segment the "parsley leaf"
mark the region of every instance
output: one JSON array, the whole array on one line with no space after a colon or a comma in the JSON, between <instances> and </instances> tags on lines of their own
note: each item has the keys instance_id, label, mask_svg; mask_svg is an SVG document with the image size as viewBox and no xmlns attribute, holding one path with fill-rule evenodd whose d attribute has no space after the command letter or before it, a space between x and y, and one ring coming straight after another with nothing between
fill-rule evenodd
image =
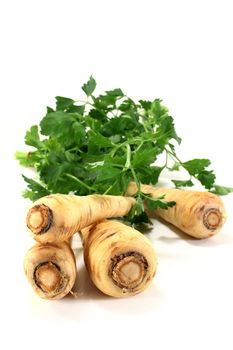
<instances>
[{"instance_id":1,"label":"parsley leaf","mask_svg":"<svg viewBox=\"0 0 233 350\"><path fill-rule=\"evenodd\" d=\"M207 159L195 159L182 163L183 166L190 174L195 176L196 175L202 172L207 167L211 164L209 160Z\"/></svg>"},{"instance_id":2,"label":"parsley leaf","mask_svg":"<svg viewBox=\"0 0 233 350\"><path fill-rule=\"evenodd\" d=\"M32 146L36 148L40 148L43 147L43 143L41 142L38 130L38 126L37 125L33 125L30 129L30 130L26 132L25 139L25 144Z\"/></svg>"},{"instance_id":3,"label":"parsley leaf","mask_svg":"<svg viewBox=\"0 0 233 350\"><path fill-rule=\"evenodd\" d=\"M41 133L46 136L54 137L62 143L70 145L74 143L79 145L85 134L85 129L82 124L77 120L79 120L78 115L68 113L60 111L52 112L46 115L42 120L40 124L41 129Z\"/></svg>"},{"instance_id":4,"label":"parsley leaf","mask_svg":"<svg viewBox=\"0 0 233 350\"><path fill-rule=\"evenodd\" d=\"M117 88L113 90L106 91L106 94L111 96L118 97L123 97L124 95L124 94L121 89Z\"/></svg>"},{"instance_id":5,"label":"parsley leaf","mask_svg":"<svg viewBox=\"0 0 233 350\"><path fill-rule=\"evenodd\" d=\"M209 190L213 187L215 180L216 177L213 171L202 170L197 176L197 178L205 188Z\"/></svg>"},{"instance_id":6,"label":"parsley leaf","mask_svg":"<svg viewBox=\"0 0 233 350\"><path fill-rule=\"evenodd\" d=\"M90 77L87 83L86 83L82 86L82 90L86 93L87 96L91 96L94 91L96 87L96 83L95 79L91 76Z\"/></svg>"},{"instance_id":7,"label":"parsley leaf","mask_svg":"<svg viewBox=\"0 0 233 350\"><path fill-rule=\"evenodd\" d=\"M232 192L233 192L233 188L231 187L226 187L218 185L214 185L213 188L214 189L210 192L212 192L218 195L226 195Z\"/></svg>"},{"instance_id":8,"label":"parsley leaf","mask_svg":"<svg viewBox=\"0 0 233 350\"><path fill-rule=\"evenodd\" d=\"M158 208L164 209L168 209L168 208L173 206L177 203L175 201L171 201L167 202L168 201L163 201L162 198L157 198L159 199L148 197L150 196L144 196L145 200L146 198L147 207L151 210L156 210Z\"/></svg>"},{"instance_id":9,"label":"parsley leaf","mask_svg":"<svg viewBox=\"0 0 233 350\"><path fill-rule=\"evenodd\" d=\"M23 192L23 196L26 198L28 198L33 201L34 201L40 198L49 194L51 193L43 186L43 185L38 182L23 175L22 175L26 183L28 183L28 189Z\"/></svg>"},{"instance_id":10,"label":"parsley leaf","mask_svg":"<svg viewBox=\"0 0 233 350\"><path fill-rule=\"evenodd\" d=\"M56 110L59 111L65 111L74 104L75 101L72 99L64 97L58 96L55 97L56 101Z\"/></svg>"},{"instance_id":11,"label":"parsley leaf","mask_svg":"<svg viewBox=\"0 0 233 350\"><path fill-rule=\"evenodd\" d=\"M132 166L136 168L141 167L146 167L153 163L156 159L157 153L157 149L154 147L150 145L152 144L145 143L144 146L140 147L139 149L134 151L132 157Z\"/></svg>"},{"instance_id":12,"label":"parsley leaf","mask_svg":"<svg viewBox=\"0 0 233 350\"><path fill-rule=\"evenodd\" d=\"M156 185L164 169L171 171L185 169L191 177L187 180L170 180L177 188L193 186L194 179L199 181L205 188L217 194L223 195L233 191L232 187L224 187L215 184L215 175L213 170L209 170L210 160L204 158L191 160L184 162L180 160L176 153L175 144L180 144L181 140L176 131L173 118L160 99L155 99L151 101L141 99L137 102L127 95L119 88L108 90L98 96L94 95L96 84L95 79L91 76L87 82L81 86L87 97L87 102L71 98L59 96L55 97L55 107L47 107L47 113L41 120L39 125L33 125L25 134L25 144L35 148L26 152L16 152L16 157L22 166L33 168L37 174L38 180L33 179L23 176L28 186L23 195L33 201L50 193L73 193L79 195L87 195L92 193L122 195L126 192L129 182L133 181L138 185L138 190L135 196L136 202L127 218L133 225L145 222L148 226L150 222L145 210L145 202L148 209L155 210L160 207L165 210L174 205L174 201L167 202L163 197L153 198L143 193L140 188L140 183Z\"/></svg>"},{"instance_id":13,"label":"parsley leaf","mask_svg":"<svg viewBox=\"0 0 233 350\"><path fill-rule=\"evenodd\" d=\"M190 180L171 180L175 185L177 188L182 187L192 187L194 185L192 181Z\"/></svg>"}]
</instances>

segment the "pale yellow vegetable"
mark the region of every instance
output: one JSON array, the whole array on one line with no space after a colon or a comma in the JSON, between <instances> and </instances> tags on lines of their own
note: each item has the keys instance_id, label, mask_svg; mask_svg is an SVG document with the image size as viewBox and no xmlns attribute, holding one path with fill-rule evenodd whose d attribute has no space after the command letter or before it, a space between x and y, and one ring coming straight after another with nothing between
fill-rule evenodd
<instances>
[{"instance_id":1,"label":"pale yellow vegetable","mask_svg":"<svg viewBox=\"0 0 233 350\"><path fill-rule=\"evenodd\" d=\"M53 300L62 298L70 292L75 282L76 276L76 263L73 251L68 242L57 242L55 243L50 243L44 244L36 243L26 254L24 260L24 268L26 276L36 294L45 299L51 299Z\"/></svg>"},{"instance_id":2,"label":"pale yellow vegetable","mask_svg":"<svg viewBox=\"0 0 233 350\"><path fill-rule=\"evenodd\" d=\"M221 198L211 193L187 190L162 188L158 188L147 185L141 185L141 191L154 197L158 197L165 194L165 201L175 201L176 205L167 209L161 209L159 208L154 211L148 210L149 216L153 217L157 216L174 225L187 234L196 238L207 238L219 232L224 223L226 218L226 214L223 202ZM133 182L129 184L126 194L128 196L133 196L137 191L137 185Z\"/></svg>"},{"instance_id":3,"label":"pale yellow vegetable","mask_svg":"<svg viewBox=\"0 0 233 350\"><path fill-rule=\"evenodd\" d=\"M154 248L149 239L131 227L115 221L105 220L82 230L81 235L83 240L84 252L84 258L87 269L92 280L96 287L106 294L115 297L124 297L134 295L139 293L146 289L151 283L156 272L157 264L157 257Z\"/></svg>"},{"instance_id":4,"label":"pale yellow vegetable","mask_svg":"<svg viewBox=\"0 0 233 350\"><path fill-rule=\"evenodd\" d=\"M47 242L62 241L67 239L73 235L74 233L95 222L107 218L124 216L128 213L135 202L135 199L129 197L104 195L77 196L73 195L54 194L41 198L32 204L34 205L29 209L26 220L27 225L34 239L40 242L46 243Z\"/></svg>"}]
</instances>

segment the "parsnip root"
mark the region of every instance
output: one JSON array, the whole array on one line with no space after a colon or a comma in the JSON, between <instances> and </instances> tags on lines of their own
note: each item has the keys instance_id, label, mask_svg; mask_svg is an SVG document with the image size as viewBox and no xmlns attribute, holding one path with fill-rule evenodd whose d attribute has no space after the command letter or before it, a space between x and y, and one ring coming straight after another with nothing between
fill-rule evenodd
<instances>
[{"instance_id":1,"label":"parsnip root","mask_svg":"<svg viewBox=\"0 0 233 350\"><path fill-rule=\"evenodd\" d=\"M92 280L96 287L106 294L115 297L124 297L134 295L139 293L146 289L151 283L156 272L157 264L157 257L153 246L149 240L139 232L134 229L119 222L105 220L82 230L81 235L83 240L84 252L84 258L87 269Z\"/></svg>"},{"instance_id":2,"label":"parsnip root","mask_svg":"<svg viewBox=\"0 0 233 350\"><path fill-rule=\"evenodd\" d=\"M149 194L154 198L165 194L165 201L175 201L176 205L165 210L159 208L154 211L148 210L147 211L150 217L154 217L158 216L177 227L184 232L193 237L201 239L202 238L207 238L219 232L225 222L226 214L223 202L221 198L209 192L202 192L196 191L175 189L157 188L147 185L141 185L141 189L145 194ZM133 196L137 191L137 185L134 183L130 183L126 193L127 196Z\"/></svg>"},{"instance_id":3,"label":"parsnip root","mask_svg":"<svg viewBox=\"0 0 233 350\"><path fill-rule=\"evenodd\" d=\"M54 194L41 198L35 202L28 212L26 220L27 225L34 239L40 242L46 243L47 242L62 241L67 239L73 235L74 233L95 222L107 218L122 216L126 215L130 210L135 202L134 198L119 196L97 195L93 195L81 197L73 195Z\"/></svg>"},{"instance_id":4,"label":"parsnip root","mask_svg":"<svg viewBox=\"0 0 233 350\"><path fill-rule=\"evenodd\" d=\"M67 242L59 242L55 243L44 244L36 243L26 254L24 260L24 269L28 280L36 294L45 299L51 299L53 300L62 298L70 292L75 282L76 276L76 261L72 250Z\"/></svg>"}]
</instances>

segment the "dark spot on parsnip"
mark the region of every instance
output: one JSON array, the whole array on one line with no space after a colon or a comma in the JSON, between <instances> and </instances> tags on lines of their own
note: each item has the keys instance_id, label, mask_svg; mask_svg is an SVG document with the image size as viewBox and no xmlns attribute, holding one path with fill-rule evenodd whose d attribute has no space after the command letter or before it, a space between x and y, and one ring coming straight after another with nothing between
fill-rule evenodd
<instances>
[{"instance_id":1,"label":"dark spot on parsnip","mask_svg":"<svg viewBox=\"0 0 233 350\"><path fill-rule=\"evenodd\" d=\"M105 239L109 238L116 234L116 232L114 233L112 233L106 236Z\"/></svg>"}]
</instances>

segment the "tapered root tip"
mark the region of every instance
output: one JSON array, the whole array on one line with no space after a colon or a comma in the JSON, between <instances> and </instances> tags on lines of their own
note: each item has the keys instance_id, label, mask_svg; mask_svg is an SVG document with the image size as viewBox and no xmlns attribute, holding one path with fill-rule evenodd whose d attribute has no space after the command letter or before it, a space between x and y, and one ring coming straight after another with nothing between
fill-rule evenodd
<instances>
[{"instance_id":1,"label":"tapered root tip","mask_svg":"<svg viewBox=\"0 0 233 350\"><path fill-rule=\"evenodd\" d=\"M203 222L206 228L212 231L216 230L217 229L222 226L224 217L223 216L222 212L219 209L215 208L210 208L204 212L203 218Z\"/></svg>"},{"instance_id":2,"label":"tapered root tip","mask_svg":"<svg viewBox=\"0 0 233 350\"><path fill-rule=\"evenodd\" d=\"M34 281L38 288L42 290L44 293L48 293L57 294L64 288L64 279L62 275L59 267L55 264L51 262L46 262L37 266L35 270L34 271Z\"/></svg>"},{"instance_id":3,"label":"tapered root tip","mask_svg":"<svg viewBox=\"0 0 233 350\"><path fill-rule=\"evenodd\" d=\"M118 256L115 256L112 260L111 275L114 282L119 287L128 291L132 291L140 285L143 281L145 277L148 266L147 260L141 254L134 252L127 252L129 253L122 254Z\"/></svg>"},{"instance_id":4,"label":"tapered root tip","mask_svg":"<svg viewBox=\"0 0 233 350\"><path fill-rule=\"evenodd\" d=\"M36 205L29 210L26 220L27 226L35 235L44 233L48 231L51 225L53 220L53 216L52 212L50 208L43 204L39 204L41 205Z\"/></svg>"}]
</instances>

